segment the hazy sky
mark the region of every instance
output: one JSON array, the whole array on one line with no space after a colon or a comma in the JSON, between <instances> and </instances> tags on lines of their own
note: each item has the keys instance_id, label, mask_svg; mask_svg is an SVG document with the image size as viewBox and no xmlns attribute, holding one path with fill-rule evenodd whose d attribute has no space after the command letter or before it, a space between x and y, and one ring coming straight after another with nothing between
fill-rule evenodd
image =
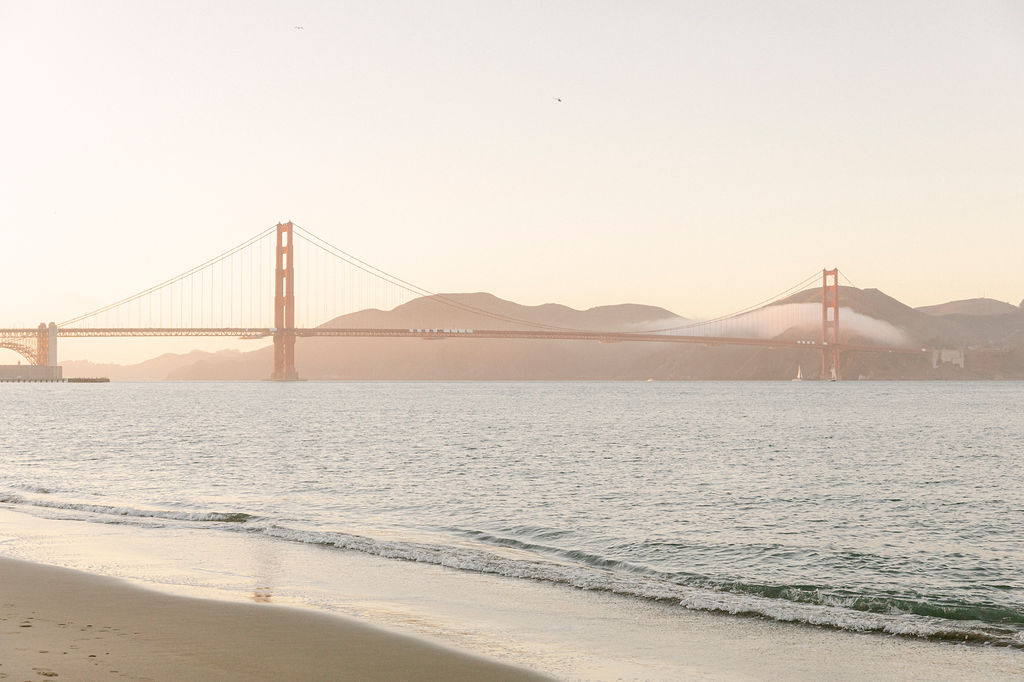
<instances>
[{"instance_id":1,"label":"hazy sky","mask_svg":"<svg viewBox=\"0 0 1024 682\"><path fill-rule=\"evenodd\" d=\"M825 267L838 266L858 286L879 288L914 306L983 295L1017 304L1024 296L1024 7L1022 2L449 2L57 2L0 0L0 222L4 253L0 327L66 319L172 276L282 220L291 219L366 260L434 291L486 291L527 304L555 301L581 308L626 301L660 305L687 317L715 315L749 305Z\"/></svg>"}]
</instances>

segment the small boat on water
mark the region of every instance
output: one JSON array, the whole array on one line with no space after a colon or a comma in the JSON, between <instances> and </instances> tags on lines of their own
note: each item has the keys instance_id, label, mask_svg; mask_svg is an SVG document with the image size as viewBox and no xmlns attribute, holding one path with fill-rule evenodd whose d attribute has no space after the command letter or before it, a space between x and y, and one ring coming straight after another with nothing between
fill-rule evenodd
<instances>
[{"instance_id":1,"label":"small boat on water","mask_svg":"<svg viewBox=\"0 0 1024 682\"><path fill-rule=\"evenodd\" d=\"M798 370L795 378L794 378L790 381L803 381L802 372L800 365L798 365Z\"/></svg>"}]
</instances>

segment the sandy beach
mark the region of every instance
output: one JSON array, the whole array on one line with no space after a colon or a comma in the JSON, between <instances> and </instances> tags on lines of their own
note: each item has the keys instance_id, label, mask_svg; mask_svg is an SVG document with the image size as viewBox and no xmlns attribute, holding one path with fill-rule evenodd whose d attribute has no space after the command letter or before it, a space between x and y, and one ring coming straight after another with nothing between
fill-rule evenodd
<instances>
[{"instance_id":1,"label":"sandy beach","mask_svg":"<svg viewBox=\"0 0 1024 682\"><path fill-rule=\"evenodd\" d=\"M548 680L541 675L335 616L278 606L234 603L161 594L112 579L60 568L0 558L0 680L68 679L73 680L322 680Z\"/></svg>"}]
</instances>

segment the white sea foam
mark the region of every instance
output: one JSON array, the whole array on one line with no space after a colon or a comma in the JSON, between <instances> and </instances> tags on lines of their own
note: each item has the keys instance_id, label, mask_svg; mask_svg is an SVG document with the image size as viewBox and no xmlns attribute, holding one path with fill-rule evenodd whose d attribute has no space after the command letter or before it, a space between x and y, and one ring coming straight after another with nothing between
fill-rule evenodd
<instances>
[{"instance_id":1,"label":"white sea foam","mask_svg":"<svg viewBox=\"0 0 1024 682\"><path fill-rule=\"evenodd\" d=\"M673 601L688 609L743 615L754 615L784 622L794 622L860 632L881 632L903 636L957 638L964 637L981 641L999 640L999 636L969 622L953 624L946 620L912 614L870 613L830 604L801 603L754 595L677 584L656 578L599 570L590 567L552 562L511 559L484 551L450 546L375 540L367 537L342 533L295 530L276 525L247 524L244 529L260 532L269 536L292 541L322 545L389 558L439 565L455 569L563 584L586 590L604 591L622 595L660 601ZM1020 633L1014 636L1020 642Z\"/></svg>"},{"instance_id":2,"label":"white sea foam","mask_svg":"<svg viewBox=\"0 0 1024 682\"><path fill-rule=\"evenodd\" d=\"M28 505L48 509L73 511L108 516L202 522L242 522L250 518L249 514L224 512L204 512L160 510L149 510L123 506L104 505L27 497L15 494L0 494L0 503L19 505Z\"/></svg>"}]
</instances>

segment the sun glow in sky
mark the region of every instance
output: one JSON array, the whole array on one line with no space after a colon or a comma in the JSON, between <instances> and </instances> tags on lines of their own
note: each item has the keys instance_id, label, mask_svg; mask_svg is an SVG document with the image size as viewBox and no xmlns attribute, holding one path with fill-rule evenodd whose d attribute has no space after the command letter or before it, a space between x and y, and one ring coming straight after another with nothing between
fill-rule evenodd
<instances>
[{"instance_id":1,"label":"sun glow in sky","mask_svg":"<svg viewBox=\"0 0 1024 682\"><path fill-rule=\"evenodd\" d=\"M173 276L282 220L291 219L353 254L433 291L484 291L525 304L559 302L579 308L625 302L656 304L688 317L706 317L742 308L827 267L837 266L860 287L876 287L913 306L981 296L1019 303L1024 291L1024 6L1017 2L149 2L0 2L0 224L4 248L0 327L67 319Z\"/></svg>"}]
</instances>

